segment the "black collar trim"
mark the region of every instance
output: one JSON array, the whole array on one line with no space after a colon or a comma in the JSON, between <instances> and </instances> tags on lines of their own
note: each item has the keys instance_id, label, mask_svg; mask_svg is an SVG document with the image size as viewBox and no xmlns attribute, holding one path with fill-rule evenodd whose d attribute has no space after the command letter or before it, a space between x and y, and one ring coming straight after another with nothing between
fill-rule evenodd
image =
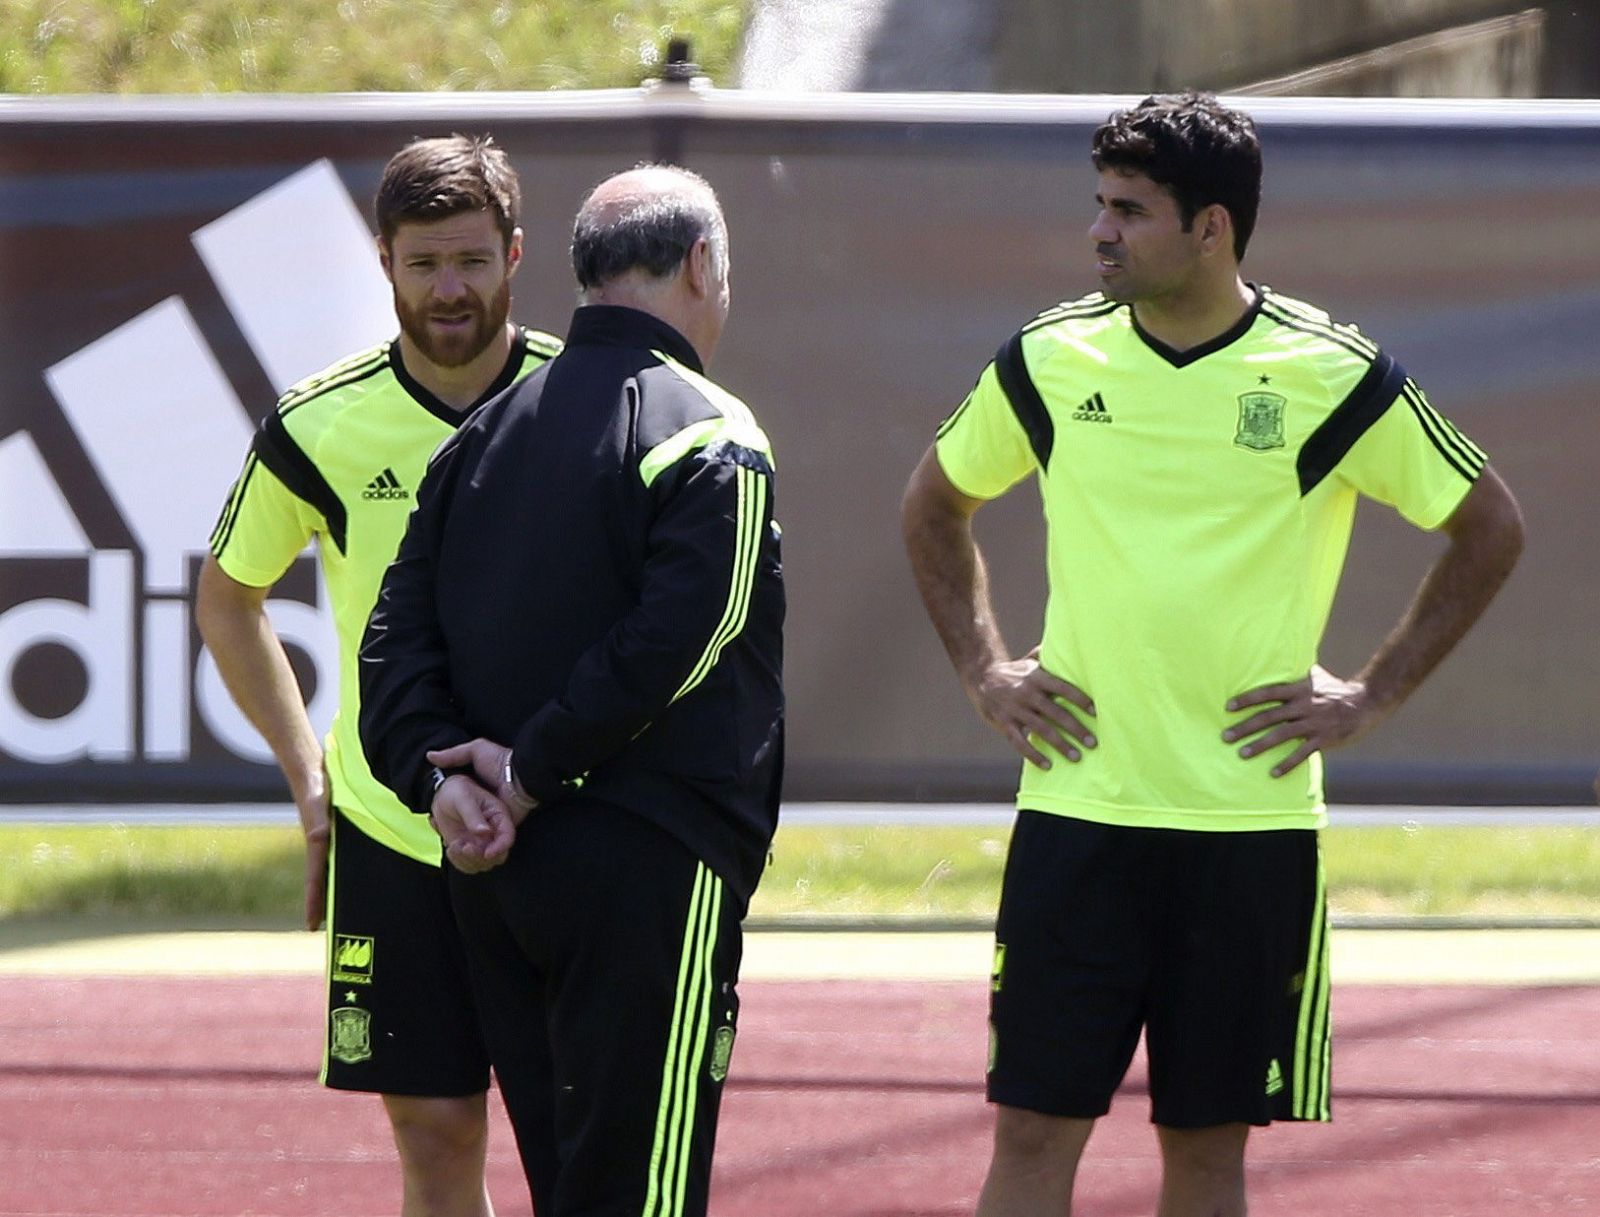
<instances>
[{"instance_id":1,"label":"black collar trim","mask_svg":"<svg viewBox=\"0 0 1600 1217\"><path fill-rule=\"evenodd\" d=\"M1130 315L1134 331L1152 351L1174 367L1182 368L1225 348L1241 338L1251 329L1260 314L1264 298L1262 289L1254 284L1248 284L1254 295L1253 302L1240 319L1226 331L1199 345L1180 351L1149 334L1140 324L1135 310L1130 306Z\"/></svg>"},{"instance_id":2,"label":"black collar trim","mask_svg":"<svg viewBox=\"0 0 1600 1217\"><path fill-rule=\"evenodd\" d=\"M700 358L688 340L672 326L647 312L629 307L612 305L584 305L575 310L566 339L566 346L601 345L661 351L699 374L705 373Z\"/></svg>"},{"instance_id":3,"label":"black collar trim","mask_svg":"<svg viewBox=\"0 0 1600 1217\"><path fill-rule=\"evenodd\" d=\"M515 382L523 366L527 354L528 342L525 328L519 326L506 362L489 386L465 409L455 409L436 396L413 377L405 367L401 352L401 343L397 338L390 343L389 362L397 380L413 399L431 414L455 428L474 410L503 391Z\"/></svg>"}]
</instances>

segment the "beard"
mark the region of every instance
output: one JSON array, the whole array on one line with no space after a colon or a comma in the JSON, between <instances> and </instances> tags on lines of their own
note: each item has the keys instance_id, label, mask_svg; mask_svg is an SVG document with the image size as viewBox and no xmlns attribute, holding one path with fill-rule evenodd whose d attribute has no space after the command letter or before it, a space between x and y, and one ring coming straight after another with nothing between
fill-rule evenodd
<instances>
[{"instance_id":1,"label":"beard","mask_svg":"<svg viewBox=\"0 0 1600 1217\"><path fill-rule=\"evenodd\" d=\"M510 288L508 279L503 281L486 306L479 298L470 295L447 310L426 306L411 308L395 293L394 308L402 331L429 361L440 367L455 368L470 363L486 350L502 330L509 316ZM438 333L430 328L429 317L433 311L470 314L472 324L454 332Z\"/></svg>"}]
</instances>

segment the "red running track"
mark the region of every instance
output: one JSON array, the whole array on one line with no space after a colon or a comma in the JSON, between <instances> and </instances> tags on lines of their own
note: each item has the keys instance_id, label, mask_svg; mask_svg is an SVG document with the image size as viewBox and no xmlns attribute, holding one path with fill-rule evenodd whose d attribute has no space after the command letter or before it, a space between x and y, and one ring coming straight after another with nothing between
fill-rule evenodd
<instances>
[{"instance_id":1,"label":"red running track","mask_svg":"<svg viewBox=\"0 0 1600 1217\"><path fill-rule=\"evenodd\" d=\"M316 1087L318 982L315 978L132 979L0 977L0 1217L390 1217L398 1211L398 1178L378 1102ZM1349 987L1335 990L1335 1124L1330 1127L1279 1126L1255 1135L1250 1156L1252 1211L1258 1217L1510 1217L1548 1213L1600 1214L1600 987ZM813 982L743 984L742 1028L724 1107L712 1209L716 1217L940 1217L971 1213L986 1162L991 1117L981 1098L985 994L982 984ZM1148 1217L1157 1180L1141 1063L1092 1140L1081 1176L1078 1211L1092 1217ZM501 1217L530 1214L507 1126L497 1112L489 1183Z\"/></svg>"}]
</instances>

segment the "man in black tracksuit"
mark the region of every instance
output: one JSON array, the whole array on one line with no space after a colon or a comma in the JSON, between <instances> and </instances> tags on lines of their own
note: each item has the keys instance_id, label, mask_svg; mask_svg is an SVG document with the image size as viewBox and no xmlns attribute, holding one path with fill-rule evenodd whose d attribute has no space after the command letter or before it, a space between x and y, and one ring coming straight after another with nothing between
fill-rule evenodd
<instances>
[{"instance_id":1,"label":"man in black tracksuit","mask_svg":"<svg viewBox=\"0 0 1600 1217\"><path fill-rule=\"evenodd\" d=\"M727 231L710 186L684 170L644 166L601 183L577 215L572 255L583 297L562 355L472 417L435 455L361 647L362 739L374 773L416 812L430 815L452 862L451 889L490 1049L539 1216L677 1217L704 1213L718 1103L734 1038L741 921L776 825L782 752L781 630L784 607L769 442L744 405L702 376L727 316Z\"/></svg>"}]
</instances>

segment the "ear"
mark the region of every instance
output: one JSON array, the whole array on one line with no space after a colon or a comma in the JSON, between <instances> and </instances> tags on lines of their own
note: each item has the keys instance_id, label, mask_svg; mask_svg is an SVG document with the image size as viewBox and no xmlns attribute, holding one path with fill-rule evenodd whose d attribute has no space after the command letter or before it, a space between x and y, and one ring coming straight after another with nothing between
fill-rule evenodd
<instances>
[{"instance_id":1,"label":"ear","mask_svg":"<svg viewBox=\"0 0 1600 1217\"><path fill-rule=\"evenodd\" d=\"M393 285L392 259L391 252L383 236L378 236L376 244L381 267L386 279Z\"/></svg>"},{"instance_id":2,"label":"ear","mask_svg":"<svg viewBox=\"0 0 1600 1217\"><path fill-rule=\"evenodd\" d=\"M508 278L515 273L522 260L524 248L524 238L522 229L518 227L513 229L507 246L506 257Z\"/></svg>"},{"instance_id":3,"label":"ear","mask_svg":"<svg viewBox=\"0 0 1600 1217\"><path fill-rule=\"evenodd\" d=\"M1199 234L1202 252L1209 254L1222 250L1231 251L1233 247L1233 228L1231 215L1222 204L1213 204L1204 208L1197 217L1195 227Z\"/></svg>"},{"instance_id":4,"label":"ear","mask_svg":"<svg viewBox=\"0 0 1600 1217\"><path fill-rule=\"evenodd\" d=\"M711 274L711 254L709 241L704 237L699 237L684 257L684 273L689 287L696 297L705 297L710 295L714 287Z\"/></svg>"}]
</instances>

